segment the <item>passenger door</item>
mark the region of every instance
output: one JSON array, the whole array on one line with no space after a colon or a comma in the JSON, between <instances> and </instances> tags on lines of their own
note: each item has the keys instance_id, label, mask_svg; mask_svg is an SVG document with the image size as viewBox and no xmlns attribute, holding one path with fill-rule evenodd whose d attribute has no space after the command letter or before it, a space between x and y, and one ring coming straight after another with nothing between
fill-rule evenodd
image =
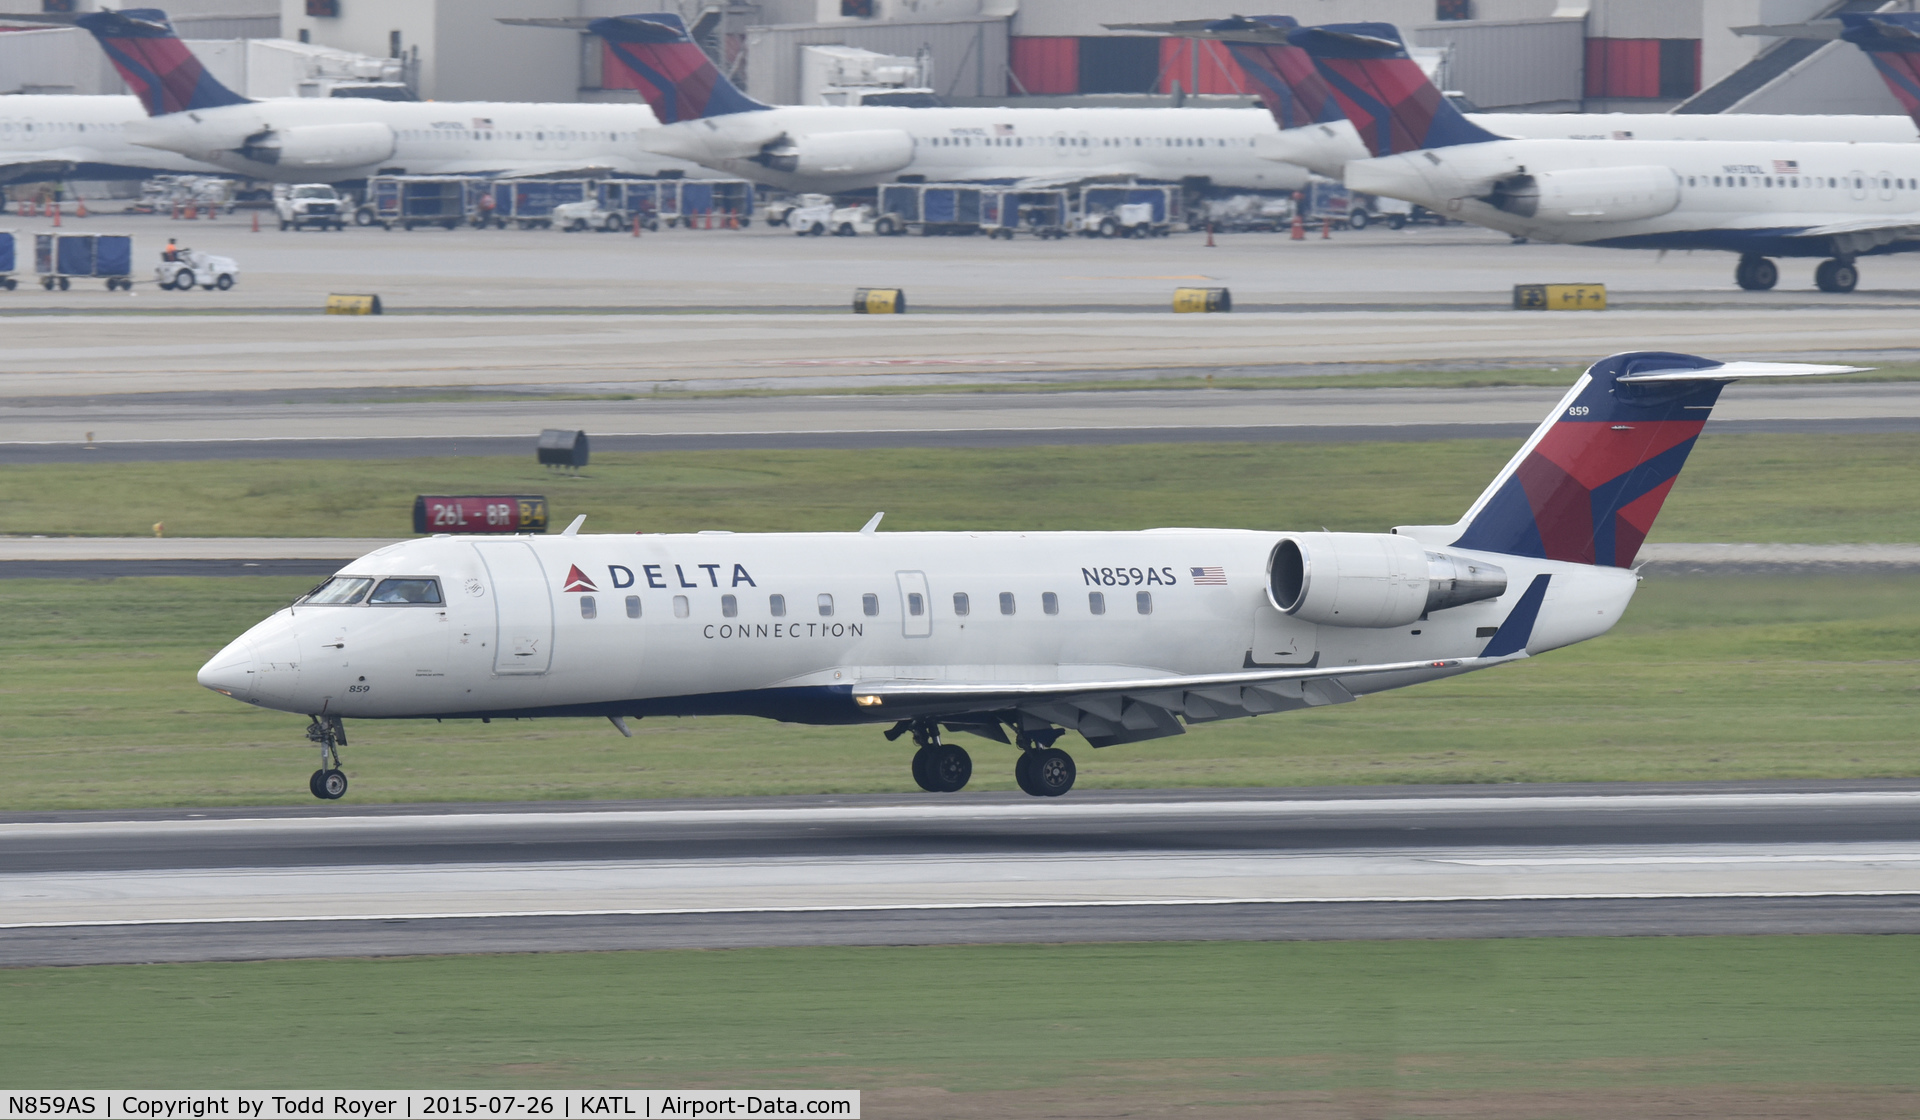
<instances>
[{"instance_id":1,"label":"passenger door","mask_svg":"<svg viewBox=\"0 0 1920 1120\"><path fill-rule=\"evenodd\" d=\"M490 541L472 543L489 574L496 616L494 673L502 675L543 675L550 666L554 624L551 584L536 554L528 543L517 541Z\"/></svg>"},{"instance_id":2,"label":"passenger door","mask_svg":"<svg viewBox=\"0 0 1920 1120\"><path fill-rule=\"evenodd\" d=\"M931 635L931 605L927 579L922 571L901 571L896 573L900 594L904 636L910 638L923 638Z\"/></svg>"}]
</instances>

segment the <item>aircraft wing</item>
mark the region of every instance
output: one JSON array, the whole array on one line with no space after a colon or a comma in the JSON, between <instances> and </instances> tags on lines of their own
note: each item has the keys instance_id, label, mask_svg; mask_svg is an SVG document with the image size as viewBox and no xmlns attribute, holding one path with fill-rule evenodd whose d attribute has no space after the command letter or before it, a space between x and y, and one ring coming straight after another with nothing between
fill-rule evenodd
<instances>
[{"instance_id":1,"label":"aircraft wing","mask_svg":"<svg viewBox=\"0 0 1920 1120\"><path fill-rule=\"evenodd\" d=\"M1840 252L1858 254L1887 244L1920 239L1920 213L1853 219L1807 228L1789 236L1797 238L1829 238Z\"/></svg>"},{"instance_id":2,"label":"aircraft wing","mask_svg":"<svg viewBox=\"0 0 1920 1120\"><path fill-rule=\"evenodd\" d=\"M1102 183L1132 182L1139 177L1139 173L1126 170L1086 171L1068 174L1033 176L1017 180L1013 185L1015 190L1036 190L1054 188L1063 188Z\"/></svg>"},{"instance_id":3,"label":"aircraft wing","mask_svg":"<svg viewBox=\"0 0 1920 1120\"><path fill-rule=\"evenodd\" d=\"M633 160L615 157L602 157L586 161L551 161L502 167L499 163L482 160L454 161L435 165L435 174L485 174L507 179L525 178L574 173L585 175L615 173L642 175L651 173L651 168L643 168Z\"/></svg>"},{"instance_id":4,"label":"aircraft wing","mask_svg":"<svg viewBox=\"0 0 1920 1120\"><path fill-rule=\"evenodd\" d=\"M63 177L80 164L102 162L99 153L90 149L68 148L64 149L48 149L0 154L0 181L12 182L31 181L39 178Z\"/></svg>"},{"instance_id":5,"label":"aircraft wing","mask_svg":"<svg viewBox=\"0 0 1920 1120\"><path fill-rule=\"evenodd\" d=\"M1463 672L1526 657L1524 650L1510 655L1330 667L1254 668L1239 672L1085 681L1010 682L961 682L864 679L850 688L858 704L901 711L903 716L938 713L941 723L1005 742L999 719L949 718L944 712L999 713L1012 708L1041 726L1060 725L1080 732L1095 748L1185 733L1177 714L1190 723L1241 717L1349 702L1355 698L1341 679L1398 673Z\"/></svg>"}]
</instances>

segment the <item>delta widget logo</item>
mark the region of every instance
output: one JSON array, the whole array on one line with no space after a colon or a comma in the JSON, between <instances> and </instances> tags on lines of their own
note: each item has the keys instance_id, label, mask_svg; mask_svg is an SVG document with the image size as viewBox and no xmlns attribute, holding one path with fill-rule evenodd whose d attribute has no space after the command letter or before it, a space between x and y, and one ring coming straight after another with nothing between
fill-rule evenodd
<instances>
[{"instance_id":1,"label":"delta widget logo","mask_svg":"<svg viewBox=\"0 0 1920 1120\"><path fill-rule=\"evenodd\" d=\"M562 593L585 592L597 592L598 588L590 578L582 572L577 565L570 565L566 581Z\"/></svg>"}]
</instances>

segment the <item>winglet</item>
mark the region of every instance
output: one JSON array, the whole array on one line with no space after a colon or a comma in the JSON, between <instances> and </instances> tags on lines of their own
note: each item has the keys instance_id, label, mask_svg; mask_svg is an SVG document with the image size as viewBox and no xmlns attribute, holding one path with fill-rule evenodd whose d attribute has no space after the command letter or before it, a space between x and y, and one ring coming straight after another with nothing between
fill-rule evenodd
<instances>
[{"instance_id":1,"label":"winglet","mask_svg":"<svg viewBox=\"0 0 1920 1120\"><path fill-rule=\"evenodd\" d=\"M561 536L576 536L581 527L586 519L587 514L581 514L576 516L566 529L562 531Z\"/></svg>"},{"instance_id":2,"label":"winglet","mask_svg":"<svg viewBox=\"0 0 1920 1120\"><path fill-rule=\"evenodd\" d=\"M862 528L859 532L866 535L875 535L884 515L884 511L875 514Z\"/></svg>"}]
</instances>

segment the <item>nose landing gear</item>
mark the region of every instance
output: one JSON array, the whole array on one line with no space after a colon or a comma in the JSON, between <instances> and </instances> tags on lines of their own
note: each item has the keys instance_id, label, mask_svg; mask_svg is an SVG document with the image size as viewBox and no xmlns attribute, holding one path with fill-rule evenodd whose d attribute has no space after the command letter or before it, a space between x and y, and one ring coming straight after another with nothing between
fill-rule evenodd
<instances>
[{"instance_id":1,"label":"nose landing gear","mask_svg":"<svg viewBox=\"0 0 1920 1120\"><path fill-rule=\"evenodd\" d=\"M314 715L306 732L308 739L321 747L320 768L310 776L309 789L316 798L324 800L337 800L344 796L348 788L348 780L343 771L338 748L348 743L340 717Z\"/></svg>"}]
</instances>

